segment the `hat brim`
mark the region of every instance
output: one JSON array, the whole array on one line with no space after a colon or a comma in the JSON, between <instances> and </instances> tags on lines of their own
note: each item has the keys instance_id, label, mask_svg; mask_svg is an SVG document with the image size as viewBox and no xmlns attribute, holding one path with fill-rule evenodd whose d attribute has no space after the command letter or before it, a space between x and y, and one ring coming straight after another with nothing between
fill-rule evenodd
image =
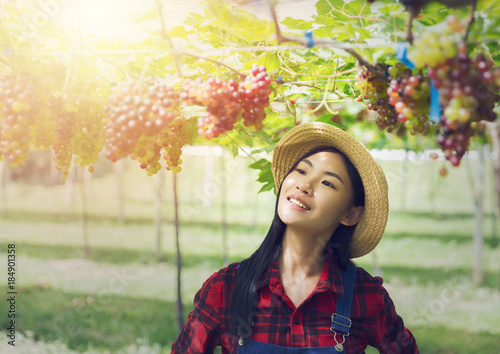
<instances>
[{"instance_id":1,"label":"hat brim","mask_svg":"<svg viewBox=\"0 0 500 354\"><path fill-rule=\"evenodd\" d=\"M298 125L286 133L277 144L273 152L272 165L272 171L277 192L279 190L286 175L296 162L305 154L315 148L322 146L331 146L344 153L357 170L361 178L365 192L365 201L364 212L355 229L350 245L350 257L355 258L363 256L370 252L376 247L383 235L387 222L389 206L388 199L388 185L383 170L370 153L360 142L344 131L330 124L317 122L311 122Z\"/></svg>"}]
</instances>

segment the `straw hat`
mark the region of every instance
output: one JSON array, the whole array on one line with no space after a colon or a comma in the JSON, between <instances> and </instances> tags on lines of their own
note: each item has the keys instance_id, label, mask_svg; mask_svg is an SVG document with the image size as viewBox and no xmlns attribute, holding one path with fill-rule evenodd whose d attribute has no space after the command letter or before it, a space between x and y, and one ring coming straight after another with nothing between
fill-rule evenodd
<instances>
[{"instance_id":1,"label":"straw hat","mask_svg":"<svg viewBox=\"0 0 500 354\"><path fill-rule=\"evenodd\" d=\"M388 216L388 188L385 176L382 169L365 147L346 132L332 125L318 122L302 123L293 128L284 135L274 149L272 161L272 171L275 181L276 188L278 191L286 175L298 159L314 148L322 146L331 146L344 153L356 168L362 180L365 192L365 201L364 212L354 231L350 245L351 258L360 257L372 251L379 242L384 232Z\"/></svg>"}]
</instances>

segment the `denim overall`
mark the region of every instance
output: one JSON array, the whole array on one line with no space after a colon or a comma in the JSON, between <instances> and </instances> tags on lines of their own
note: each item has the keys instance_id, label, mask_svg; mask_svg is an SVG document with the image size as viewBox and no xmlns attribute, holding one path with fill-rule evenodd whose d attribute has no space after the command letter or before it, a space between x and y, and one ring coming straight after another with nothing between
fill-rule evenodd
<instances>
[{"instance_id":1,"label":"denim overall","mask_svg":"<svg viewBox=\"0 0 500 354\"><path fill-rule=\"evenodd\" d=\"M349 329L352 323L350 319L350 312L353 295L356 270L356 266L351 266L346 269L341 270L342 283L344 291L344 295L337 298L336 313L332 314L332 324L330 329L338 344L334 347L315 347L293 348L284 347L276 345L249 340L244 341L241 337L240 339L237 354L267 354L271 353L282 354L308 354L337 353L344 354L343 344L345 340L345 337L349 335ZM342 339L339 343L337 339L337 333L342 334Z\"/></svg>"}]
</instances>

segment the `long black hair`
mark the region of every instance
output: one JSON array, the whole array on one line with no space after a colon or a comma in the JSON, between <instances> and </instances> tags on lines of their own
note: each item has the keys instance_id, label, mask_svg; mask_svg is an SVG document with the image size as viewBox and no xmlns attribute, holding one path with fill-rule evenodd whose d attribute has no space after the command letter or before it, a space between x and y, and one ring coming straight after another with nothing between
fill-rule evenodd
<instances>
[{"instance_id":1,"label":"long black hair","mask_svg":"<svg viewBox=\"0 0 500 354\"><path fill-rule=\"evenodd\" d=\"M251 338L253 317L256 310L258 299L256 283L277 258L281 250L286 225L280 218L277 211L280 192L278 190L276 201L274 217L268 232L260 247L247 259L240 263L238 275L235 280L231 296L230 333L244 339ZM337 153L341 155L345 164L352 187L354 206L364 206L365 196L362 181L357 170L348 158L341 152L335 148L328 146L314 148L302 156L287 173L293 171L301 160L316 153L324 151ZM327 247L331 247L341 268L345 268L351 263L350 258L349 245L356 225L348 226L340 224L329 239Z\"/></svg>"}]
</instances>

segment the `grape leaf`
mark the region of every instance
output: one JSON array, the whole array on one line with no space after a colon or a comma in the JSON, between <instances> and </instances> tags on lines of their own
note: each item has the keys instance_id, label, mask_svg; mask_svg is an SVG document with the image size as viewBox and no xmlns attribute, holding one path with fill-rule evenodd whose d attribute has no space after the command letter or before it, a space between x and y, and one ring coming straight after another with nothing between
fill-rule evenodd
<instances>
[{"instance_id":1,"label":"grape leaf","mask_svg":"<svg viewBox=\"0 0 500 354\"><path fill-rule=\"evenodd\" d=\"M313 29L312 22L301 19L294 19L290 17L286 17L281 23L291 29L305 30L309 30Z\"/></svg>"},{"instance_id":2,"label":"grape leaf","mask_svg":"<svg viewBox=\"0 0 500 354\"><path fill-rule=\"evenodd\" d=\"M154 9L135 18L134 18L133 22L135 23L139 23L144 22L148 20L157 18L159 15L158 9L156 8L154 8Z\"/></svg>"},{"instance_id":3,"label":"grape leaf","mask_svg":"<svg viewBox=\"0 0 500 354\"><path fill-rule=\"evenodd\" d=\"M258 193L269 191L275 189L274 180L272 173L272 166L271 162L263 158L249 165L248 167L259 171L257 181L263 184L261 188Z\"/></svg>"}]
</instances>

